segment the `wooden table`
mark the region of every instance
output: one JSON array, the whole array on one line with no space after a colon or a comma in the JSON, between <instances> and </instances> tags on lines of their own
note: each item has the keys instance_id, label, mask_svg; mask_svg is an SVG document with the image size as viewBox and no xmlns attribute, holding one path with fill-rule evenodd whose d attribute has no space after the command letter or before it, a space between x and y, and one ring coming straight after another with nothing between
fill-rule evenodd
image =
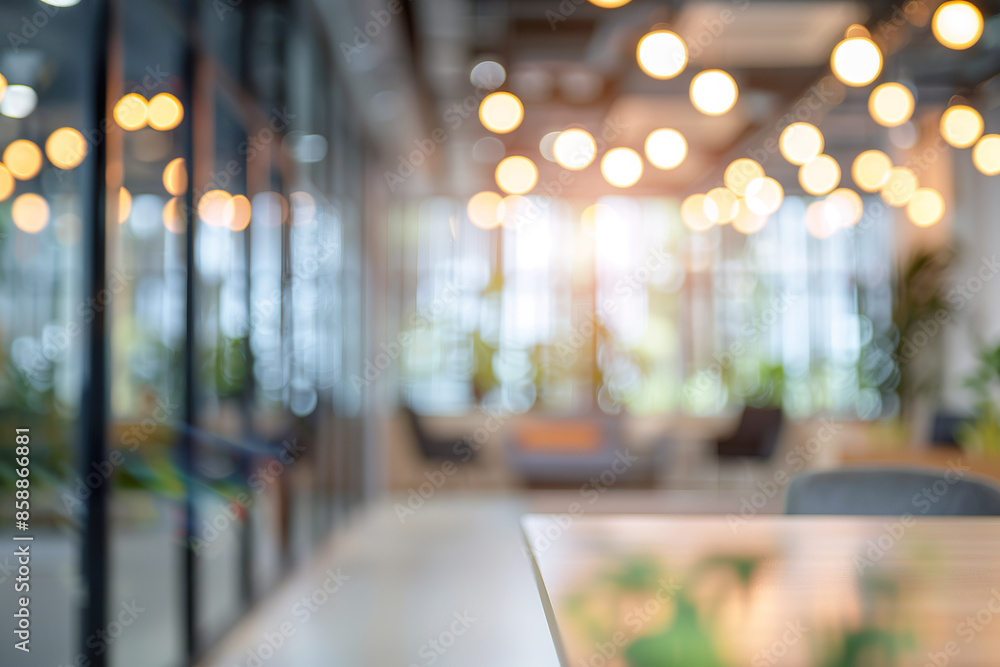
<instances>
[{"instance_id":1,"label":"wooden table","mask_svg":"<svg viewBox=\"0 0 1000 667\"><path fill-rule=\"evenodd\" d=\"M588 517L572 513L563 515L528 515L522 521L549 625L562 665L576 667L762 667L774 665L793 667L997 667L1000 663L1000 519L903 517L876 518L756 516L739 525L726 517L638 516Z\"/></svg>"}]
</instances>

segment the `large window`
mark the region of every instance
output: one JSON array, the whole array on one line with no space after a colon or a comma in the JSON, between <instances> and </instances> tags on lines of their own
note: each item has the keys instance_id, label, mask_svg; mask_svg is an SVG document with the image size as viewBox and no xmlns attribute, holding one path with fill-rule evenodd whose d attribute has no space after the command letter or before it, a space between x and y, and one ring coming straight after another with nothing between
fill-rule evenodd
<instances>
[{"instance_id":1,"label":"large window","mask_svg":"<svg viewBox=\"0 0 1000 667\"><path fill-rule=\"evenodd\" d=\"M677 199L613 196L590 203L528 196L506 200L502 225L493 231L476 228L467 218L461 201L439 197L399 207L390 220L390 238L397 260L391 279L398 284L400 337L412 332L414 344L405 346L399 386L419 410L454 413L479 404L517 413L529 410L713 414L733 403L780 404L794 416L827 411L873 418L883 411L881 396L860 370L877 322L886 322L890 301L891 231L887 220L875 219L826 239L812 237L805 222L806 200L790 196L762 230L746 236L726 226L695 233L682 224Z\"/></svg>"}]
</instances>

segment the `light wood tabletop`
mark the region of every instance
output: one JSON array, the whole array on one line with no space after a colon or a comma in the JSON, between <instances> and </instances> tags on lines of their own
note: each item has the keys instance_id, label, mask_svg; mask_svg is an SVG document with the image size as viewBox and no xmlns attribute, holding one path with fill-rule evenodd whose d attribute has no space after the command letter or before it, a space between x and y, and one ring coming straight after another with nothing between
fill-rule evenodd
<instances>
[{"instance_id":1,"label":"light wood tabletop","mask_svg":"<svg viewBox=\"0 0 1000 667\"><path fill-rule=\"evenodd\" d=\"M997 667L1000 663L1000 519L912 517L858 518L850 517L728 516L587 516L569 513L561 515L527 515L522 525L554 642L563 665L575 667L760 667L774 665L793 667Z\"/></svg>"}]
</instances>

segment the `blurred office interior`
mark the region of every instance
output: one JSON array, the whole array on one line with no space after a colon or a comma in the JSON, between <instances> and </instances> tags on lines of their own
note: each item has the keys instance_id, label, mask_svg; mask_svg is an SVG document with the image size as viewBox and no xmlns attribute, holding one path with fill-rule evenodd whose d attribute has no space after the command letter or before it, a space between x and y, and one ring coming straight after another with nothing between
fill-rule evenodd
<instances>
[{"instance_id":1,"label":"blurred office interior","mask_svg":"<svg viewBox=\"0 0 1000 667\"><path fill-rule=\"evenodd\" d=\"M559 665L520 523L522 515L718 515L733 525L782 512L789 480L801 473L875 464L965 471L1000 482L1000 187L1000 3L923 0L9 0L0 5L0 150L0 481L4 543L14 532L14 429L30 428L35 644L30 657L0 647L4 665ZM15 576L14 558L1 553L0 581ZM0 608L7 619L16 602L5 590Z\"/></svg>"}]
</instances>

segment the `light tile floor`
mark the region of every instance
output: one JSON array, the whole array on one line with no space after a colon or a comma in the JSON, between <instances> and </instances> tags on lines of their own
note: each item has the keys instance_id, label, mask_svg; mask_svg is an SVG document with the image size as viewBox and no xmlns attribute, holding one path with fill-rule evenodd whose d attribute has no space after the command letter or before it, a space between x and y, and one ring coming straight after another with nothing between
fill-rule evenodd
<instances>
[{"instance_id":1,"label":"light tile floor","mask_svg":"<svg viewBox=\"0 0 1000 667\"><path fill-rule=\"evenodd\" d=\"M389 500L372 507L327 545L309 568L296 574L252 613L203 661L201 667L401 666L558 667L529 560L525 557L518 519L526 512L563 512L582 496L575 491L542 493L521 497L441 493L401 523ZM657 512L692 513L737 511L742 497L736 493L676 491L615 491L584 507L586 512ZM342 586L325 600L321 591L325 579L334 587L329 572L343 577ZM302 597L316 594L315 612L302 605ZM779 511L779 497L761 511ZM279 640L282 627L289 636Z\"/></svg>"}]
</instances>

